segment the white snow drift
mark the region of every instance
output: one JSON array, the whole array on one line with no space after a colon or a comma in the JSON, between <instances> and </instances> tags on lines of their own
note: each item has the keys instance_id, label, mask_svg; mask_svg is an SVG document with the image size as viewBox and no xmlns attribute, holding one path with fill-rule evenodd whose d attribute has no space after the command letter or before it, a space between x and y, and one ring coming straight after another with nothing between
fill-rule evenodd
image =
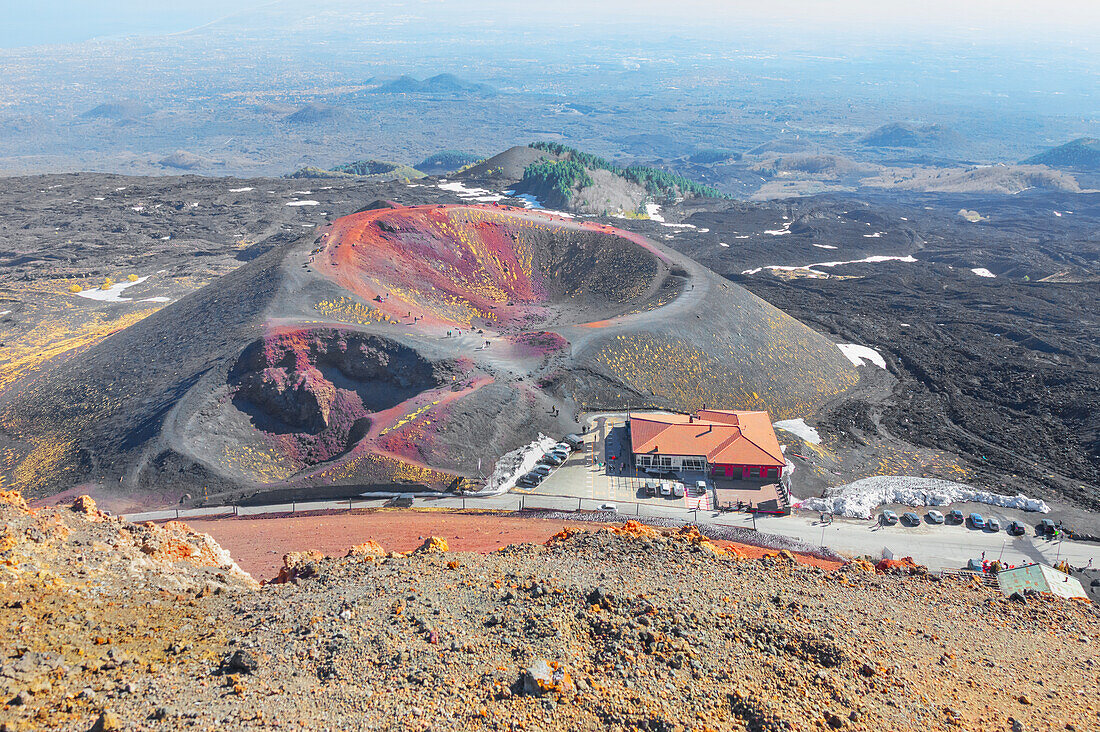
<instances>
[{"instance_id":1,"label":"white snow drift","mask_svg":"<svg viewBox=\"0 0 1100 732\"><path fill-rule=\"evenodd\" d=\"M805 441L812 444L817 445L821 444L821 438L817 430L806 423L802 418L777 421L773 425L774 427L799 437Z\"/></svg>"},{"instance_id":2,"label":"white snow drift","mask_svg":"<svg viewBox=\"0 0 1100 732\"><path fill-rule=\"evenodd\" d=\"M886 366L883 356L876 350L866 346L855 344L837 344L838 347L847 358L856 366L862 366L864 362L868 362L885 370Z\"/></svg>"},{"instance_id":3,"label":"white snow drift","mask_svg":"<svg viewBox=\"0 0 1100 732\"><path fill-rule=\"evenodd\" d=\"M1029 498L1021 494L1014 497L978 490L969 485L938 479L909 476L874 476L829 489L827 497L802 500L800 505L803 509L818 512L825 512L857 518L870 518L877 507L886 504L898 504L910 506L943 506L963 502L973 502L1008 508L1045 513L1049 512L1049 508L1042 500Z\"/></svg>"},{"instance_id":4,"label":"white snow drift","mask_svg":"<svg viewBox=\"0 0 1100 732\"><path fill-rule=\"evenodd\" d=\"M520 477L534 468L544 453L556 444L555 440L540 434L539 438L533 442L510 452L501 457L496 464L493 472L487 480L485 488L477 495L496 495L505 493L513 488Z\"/></svg>"},{"instance_id":5,"label":"white snow drift","mask_svg":"<svg viewBox=\"0 0 1100 732\"><path fill-rule=\"evenodd\" d=\"M913 263L917 261L912 255L900 256L875 255L859 260L853 260L822 262L799 266L775 265L760 267L742 271L742 275L754 275L765 269L780 271L791 271L804 270L823 275L814 268L831 268L844 265L866 263L878 263L892 261L908 263Z\"/></svg>"}]
</instances>

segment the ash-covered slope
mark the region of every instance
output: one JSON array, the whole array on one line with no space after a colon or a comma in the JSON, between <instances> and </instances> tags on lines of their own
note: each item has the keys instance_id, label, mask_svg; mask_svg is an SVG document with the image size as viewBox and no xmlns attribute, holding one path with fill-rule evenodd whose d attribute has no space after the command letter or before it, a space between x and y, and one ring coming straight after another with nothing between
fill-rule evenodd
<instances>
[{"instance_id":1,"label":"ash-covered slope","mask_svg":"<svg viewBox=\"0 0 1100 732\"><path fill-rule=\"evenodd\" d=\"M435 536L410 555L394 554L369 540L336 559L310 553L287 556L280 583L255 589L231 576L210 584L204 562L173 561L161 542L187 536L185 546L213 544L181 527L136 527L87 511L47 510L34 514L0 504L0 669L0 690L10 702L0 707L0 722L13 728L96 729L284 728L288 719L305 729L780 730L813 729L882 730L1096 729L1100 666L1088 651L1100 636L1100 619L1087 604L1034 596L1013 600L980 583L935 577L900 561L908 575L879 574L865 561L830 570L796 563L788 552L751 560L690 528L672 533L632 523L595 532L564 530L541 546L525 544L483 555L453 553ZM172 595L158 589L166 576L178 583Z\"/></svg>"},{"instance_id":2,"label":"ash-covered slope","mask_svg":"<svg viewBox=\"0 0 1100 732\"><path fill-rule=\"evenodd\" d=\"M5 394L0 410L9 449L22 454L12 478L38 495L83 482L149 502L191 497L346 495L371 489L418 486L441 490L476 484L479 468L539 436L574 431L584 410L637 408L767 408L778 418L808 414L855 383L856 371L830 341L688 259L628 232L524 210L493 206L381 207L337 220L324 234L276 249L209 286L72 358L45 368L39 378Z\"/></svg>"}]
</instances>

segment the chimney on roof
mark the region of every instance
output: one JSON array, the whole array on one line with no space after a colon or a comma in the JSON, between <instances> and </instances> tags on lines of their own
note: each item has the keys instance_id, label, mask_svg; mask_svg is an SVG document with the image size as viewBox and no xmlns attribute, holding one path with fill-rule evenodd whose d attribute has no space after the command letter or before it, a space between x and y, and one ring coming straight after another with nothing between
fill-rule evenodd
<instances>
[{"instance_id":1,"label":"chimney on roof","mask_svg":"<svg viewBox=\"0 0 1100 732\"><path fill-rule=\"evenodd\" d=\"M693 415L689 415L689 423L693 423L694 421L694 417Z\"/></svg>"}]
</instances>

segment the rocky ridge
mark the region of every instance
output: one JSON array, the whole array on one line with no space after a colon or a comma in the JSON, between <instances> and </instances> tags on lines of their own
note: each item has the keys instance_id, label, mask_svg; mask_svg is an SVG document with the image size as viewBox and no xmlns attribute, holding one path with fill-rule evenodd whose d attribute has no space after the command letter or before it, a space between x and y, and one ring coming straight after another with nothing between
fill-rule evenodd
<instances>
[{"instance_id":1,"label":"rocky ridge","mask_svg":"<svg viewBox=\"0 0 1100 732\"><path fill-rule=\"evenodd\" d=\"M541 545L509 546L487 555L452 553L436 538L409 554L389 553L369 540L337 558L308 553L290 555L278 580L260 588L224 558L213 542L178 525L135 526L104 515L83 497L70 507L29 511L16 493L3 495L0 683L5 694L0 719L4 729L155 729L212 728L793 730L798 729L1095 729L1100 719L1100 665L1090 652L1100 637L1100 618L1092 606L1037 597L1006 599L984 585L936 577L906 563L881 570L858 560L832 572L798 563L786 552L751 561L688 528L662 531L635 523L596 531L566 529Z\"/></svg>"}]
</instances>

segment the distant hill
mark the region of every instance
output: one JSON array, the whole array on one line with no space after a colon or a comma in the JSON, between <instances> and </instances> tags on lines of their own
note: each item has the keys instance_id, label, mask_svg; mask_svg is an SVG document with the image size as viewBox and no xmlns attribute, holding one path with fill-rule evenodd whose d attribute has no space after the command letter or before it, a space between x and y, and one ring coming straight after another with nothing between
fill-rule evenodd
<instances>
[{"instance_id":1,"label":"distant hill","mask_svg":"<svg viewBox=\"0 0 1100 732\"><path fill-rule=\"evenodd\" d=\"M914 148L939 147L961 143L963 138L952 129L938 124L918 125L896 122L881 126L860 138L862 144L872 147L893 147Z\"/></svg>"},{"instance_id":2,"label":"distant hill","mask_svg":"<svg viewBox=\"0 0 1100 732\"><path fill-rule=\"evenodd\" d=\"M415 164L414 168L430 175L442 174L454 172L467 165L471 165L483 159L483 156L459 151L448 150L436 153Z\"/></svg>"},{"instance_id":3,"label":"distant hill","mask_svg":"<svg viewBox=\"0 0 1100 732\"><path fill-rule=\"evenodd\" d=\"M539 150L529 146L516 146L483 161L460 173L458 177L466 179L475 179L494 178L506 181L516 182L523 178L527 167L538 161L546 159L557 159L557 157L543 150Z\"/></svg>"},{"instance_id":4,"label":"distant hill","mask_svg":"<svg viewBox=\"0 0 1100 732\"><path fill-rule=\"evenodd\" d=\"M177 151L159 160L158 164L164 167L182 170L192 170L203 167L219 164L219 161L208 158L183 150L177 150Z\"/></svg>"},{"instance_id":5,"label":"distant hill","mask_svg":"<svg viewBox=\"0 0 1100 732\"><path fill-rule=\"evenodd\" d=\"M314 124L326 122L335 121L343 117L345 113L340 108L327 105L308 104L289 115L284 118L285 121L294 124Z\"/></svg>"},{"instance_id":6,"label":"distant hill","mask_svg":"<svg viewBox=\"0 0 1100 732\"><path fill-rule=\"evenodd\" d=\"M377 93L398 94L454 94L491 96L497 94L497 90L490 85L466 81L452 74L444 73L422 80L406 75L382 84L376 91Z\"/></svg>"},{"instance_id":7,"label":"distant hill","mask_svg":"<svg viewBox=\"0 0 1100 732\"><path fill-rule=\"evenodd\" d=\"M90 119L133 120L139 119L152 113L152 109L143 103L133 100L120 100L103 103L83 113L82 117Z\"/></svg>"},{"instance_id":8,"label":"distant hill","mask_svg":"<svg viewBox=\"0 0 1100 732\"><path fill-rule=\"evenodd\" d=\"M647 201L692 197L725 198L724 194L710 187L663 169L646 166L619 167L600 157L553 142L535 142L530 147L534 150L548 153L552 156L529 164L515 190L534 195L546 205L571 208L588 213L639 213Z\"/></svg>"},{"instance_id":9,"label":"distant hill","mask_svg":"<svg viewBox=\"0 0 1100 732\"><path fill-rule=\"evenodd\" d=\"M1051 167L1068 168L1096 172L1100 172L1100 140L1093 138L1079 138L1065 144L1047 150L1023 161L1023 164L1046 165Z\"/></svg>"},{"instance_id":10,"label":"distant hill","mask_svg":"<svg viewBox=\"0 0 1100 732\"><path fill-rule=\"evenodd\" d=\"M950 193L1016 194L1030 189L1080 193L1082 188L1072 174L1042 166L995 166L960 169L928 169L909 174L900 180L894 176L882 175L866 178L861 181L862 186L929 192Z\"/></svg>"},{"instance_id":11,"label":"distant hill","mask_svg":"<svg viewBox=\"0 0 1100 732\"><path fill-rule=\"evenodd\" d=\"M312 166L305 167L287 176L294 179L357 178L363 178L378 181L424 178L426 174L416 169L397 163L373 160L362 160L337 166L331 169L323 169Z\"/></svg>"},{"instance_id":12,"label":"distant hill","mask_svg":"<svg viewBox=\"0 0 1100 732\"><path fill-rule=\"evenodd\" d=\"M725 149L707 148L697 149L688 157L689 161L696 164L708 165L738 161L742 157L740 153Z\"/></svg>"}]
</instances>

